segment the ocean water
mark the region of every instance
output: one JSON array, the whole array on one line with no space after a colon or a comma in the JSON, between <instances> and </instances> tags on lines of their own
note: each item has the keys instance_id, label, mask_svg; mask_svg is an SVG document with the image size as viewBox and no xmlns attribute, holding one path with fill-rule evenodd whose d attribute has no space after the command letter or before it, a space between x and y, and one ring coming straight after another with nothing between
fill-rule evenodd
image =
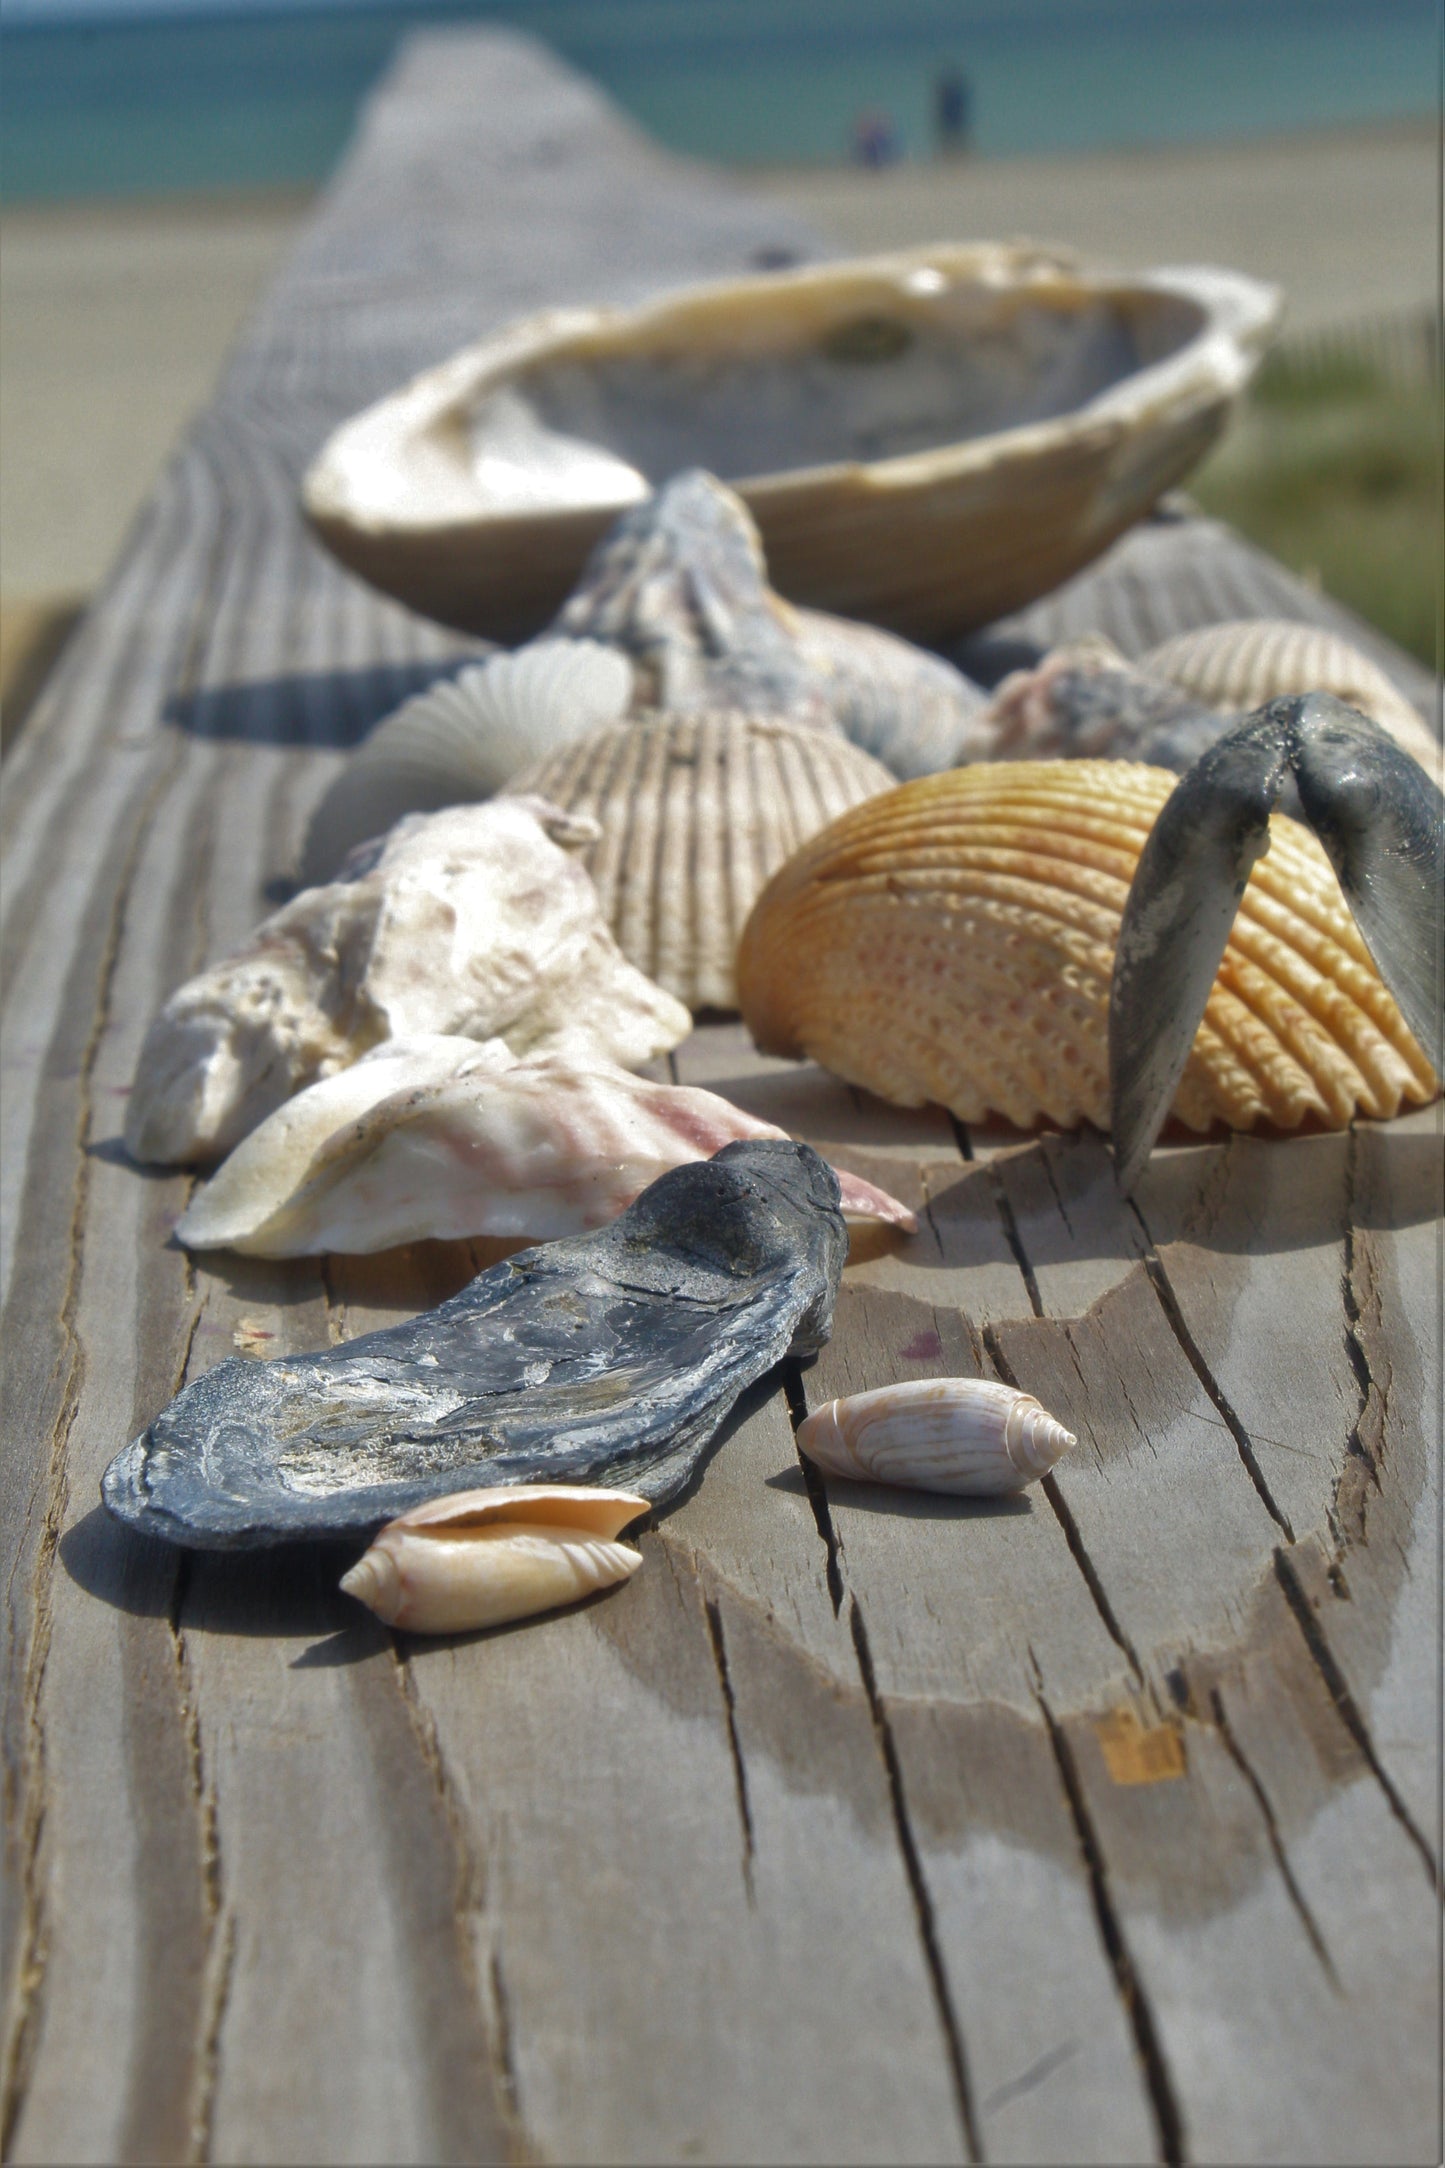
<instances>
[{"instance_id":1,"label":"ocean water","mask_svg":"<svg viewBox=\"0 0 1445 2168\"><path fill-rule=\"evenodd\" d=\"M510 0L440 0L440 4L263 6L227 13L174 0L164 11L121 16L62 12L66 0L15 0L0 16L0 195L10 201L311 185L325 177L344 146L358 105L405 36L427 22L501 21L540 36L596 80L655 137L681 151L733 163L828 163L848 155L858 113L881 108L902 157L930 157L932 87L941 67L963 69L972 92L972 147L982 154L1026 154L1220 140L1275 131L1411 117L1438 110L1440 18L1436 0Z\"/></svg>"}]
</instances>

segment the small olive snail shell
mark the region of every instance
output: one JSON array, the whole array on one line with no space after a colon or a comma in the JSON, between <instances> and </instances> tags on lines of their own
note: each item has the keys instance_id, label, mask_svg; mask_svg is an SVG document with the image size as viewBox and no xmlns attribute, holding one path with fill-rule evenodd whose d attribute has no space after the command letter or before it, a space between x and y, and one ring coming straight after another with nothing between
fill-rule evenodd
<instances>
[{"instance_id":1,"label":"small olive snail shell","mask_svg":"<svg viewBox=\"0 0 1445 2168\"><path fill-rule=\"evenodd\" d=\"M388 1523L339 1585L389 1624L414 1633L456 1633L506 1623L569 1604L631 1576L642 1563L642 1554L615 1540L621 1528L652 1509L644 1497L582 1486L516 1485L463 1492L428 1502Z\"/></svg>"},{"instance_id":2,"label":"small olive snail shell","mask_svg":"<svg viewBox=\"0 0 1445 2168\"><path fill-rule=\"evenodd\" d=\"M797 1444L810 1459L833 1475L959 1495L989 1495L1017 1491L1047 1473L1077 1441L1032 1395L1002 1384L979 1379L945 1378L910 1381L835 1400L808 1417L798 1429Z\"/></svg>"}]
</instances>

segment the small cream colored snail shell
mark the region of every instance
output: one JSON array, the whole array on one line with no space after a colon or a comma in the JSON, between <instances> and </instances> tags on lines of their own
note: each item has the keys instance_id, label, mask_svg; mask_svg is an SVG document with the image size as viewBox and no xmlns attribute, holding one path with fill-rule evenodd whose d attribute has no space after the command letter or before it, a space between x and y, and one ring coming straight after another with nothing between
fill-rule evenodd
<instances>
[{"instance_id":1,"label":"small cream colored snail shell","mask_svg":"<svg viewBox=\"0 0 1445 2168\"><path fill-rule=\"evenodd\" d=\"M808 1417L797 1430L797 1444L812 1461L833 1475L961 1495L1001 1494L1018 1490L1045 1474L1077 1440L1031 1395L1003 1384L974 1378L912 1380L833 1401Z\"/></svg>"},{"instance_id":2,"label":"small cream colored snail shell","mask_svg":"<svg viewBox=\"0 0 1445 2168\"><path fill-rule=\"evenodd\" d=\"M582 1486L520 1485L466 1491L428 1502L388 1523L339 1585L389 1624L415 1633L453 1633L498 1625L569 1604L631 1576L642 1563L642 1554L615 1540L621 1528L651 1509L649 1500L630 1494Z\"/></svg>"}]
</instances>

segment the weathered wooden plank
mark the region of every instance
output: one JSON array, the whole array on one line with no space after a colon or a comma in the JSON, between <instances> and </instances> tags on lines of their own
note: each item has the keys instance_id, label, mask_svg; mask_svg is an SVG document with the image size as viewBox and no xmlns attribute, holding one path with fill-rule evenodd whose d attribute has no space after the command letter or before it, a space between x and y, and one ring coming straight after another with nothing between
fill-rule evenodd
<instances>
[{"instance_id":1,"label":"weathered wooden plank","mask_svg":"<svg viewBox=\"0 0 1445 2168\"><path fill-rule=\"evenodd\" d=\"M1117 1779L1094 1724L1066 1720L1056 1733L1099 1870L1101 1890L1151 2014L1157 2068L1184 2142L1215 2158L1249 2147L1286 2154L1308 2126L1323 2157L1368 2160L1384 2126L1410 2157L1427 2157L1434 2125L1426 2087L1392 2105L1377 2080L1406 2032L1429 2068L1440 2016L1429 1929L1418 1909L1421 1850L1326 1680L1286 1593L1298 1555L1271 1483L1324 1526L1349 1457L1356 1396L1343 1391L1345 1329L1338 1229L1346 1211L1350 1139L1232 1142L1166 1154L1144 1188L1136 1239L1164 1221L1189 1229L1103 1298L1038 1372L1046 1324L999 1332L1006 1360L1046 1396L1084 1378L1091 1406L1110 1406L1103 1343L1154 1294L1161 1299L1150 1360L1121 1362L1118 1382L1153 1465L1102 1512L1091 1471L1066 1462L1055 1476L1104 1599L1153 1681L1154 1711L1185 1707L1178 1768L1154 1785ZM1190 1414L1238 1449L1231 1526L1253 1542L1227 1559L1211 1526L1201 1528L1205 1572L1177 1547L1180 1513L1147 1501L1160 1483L1200 1480L1200 1458L1139 1394L1167 1389L1171 1371L1182 1408L1193 1381L1207 1396ZM1067 1243L1087 1250L1117 1207L1096 1145L1045 1143ZM1361 1844L1371 1856L1372 1905L1353 1907L1338 1961L1316 1925L1334 1912L1323 1892L1353 1875ZM1158 1638L1165 1587L1192 1631L1177 1663ZM1230 1461L1214 1449L1210 1507L1230 1496ZM1240 1517L1238 1474L1246 1474L1262 1511ZM1308 1860L1317 1910L1312 1912L1295 1856ZM1016 1217L1026 1254L1040 1215ZM1027 1153L1007 1164L1008 1187L1018 1190ZM1234 1623L1224 1602L1232 1585L1246 1615ZM1035 1284L1048 1291L1058 1265L1040 1263ZM1434 1582L1429 1558L1416 1554L1422 1580ZM1201 2024L1201 1992L1216 2016ZM1288 1830L1275 1797L1290 1801Z\"/></svg>"},{"instance_id":2,"label":"weathered wooden plank","mask_svg":"<svg viewBox=\"0 0 1445 2168\"><path fill-rule=\"evenodd\" d=\"M163 1242L186 1184L126 1167L113 1144L141 1030L164 991L255 923L344 744L465 645L365 593L309 544L293 507L299 468L340 414L504 316L548 299L616 298L808 242L776 216L657 156L523 40L450 40L418 48L390 92L6 765L6 1183L14 1482L7 1487L7 2117L16 2158L487 2158L524 2149L566 2158L1137 2158L1187 2145L1206 2157L1419 2157L1433 2096L1422 1833L1432 1827L1436 1584L1428 1548L1439 1266L1416 1193L1431 1117L1341 1143L1187 1147L1160 1155L1136 1219L1119 1206L1097 1141L968 1134L754 1054L737 1027L699 1034L677 1063L919 1203L924 1232L849 1266L834 1343L792 1393L1015 1361L1084 1405L1080 1454L1022 1508L965 1512L806 1482L776 1393L739 1421L691 1497L652 1534L639 1581L565 1619L441 1648L397 1648L331 1593L337 1560L177 1566L114 1535L91 1504L103 1461L192 1372L233 1349L300 1347L439 1298L472 1267L462 1250L427 1249L343 1268L191 1267ZM1177 573L1140 550L1094 574L1098 621L1161 637L1179 612L1276 592L1229 539L1191 522ZM1285 1426L1329 1432L1337 1465Z\"/></svg>"},{"instance_id":3,"label":"weathered wooden plank","mask_svg":"<svg viewBox=\"0 0 1445 2168\"><path fill-rule=\"evenodd\" d=\"M467 646L374 599L326 563L300 530L293 494L301 463L346 408L447 345L489 316L562 294L583 269L606 290L606 253L582 212L550 267L520 226L454 221L454 264L428 316L396 251L391 287L368 246L363 297L371 331L388 311L393 344L358 338L354 309L318 338L310 305L331 279L324 225L303 270L236 359L217 409L199 427L7 767L7 1235L24 1264L8 1325L24 1355L8 1379L26 1445L12 1491L9 1777L8 2113L25 2157L170 2157L216 2142L231 2156L469 2157L495 2150L476 2088L437 2060L445 1995L425 1992L428 1929L408 1903L426 1882L434 1915L451 1870L433 1842L413 1869L425 1820L388 1689L338 1697L345 1676L290 1672L278 1644L219 1632L214 1568L198 1568L173 1627L167 1561L134 1618L134 1562L90 1509L103 1460L172 1390L188 1324L201 1362L228 1351L237 1304L205 1273L197 1317L178 1258L153 1273L157 1196L183 1188L75 1155L93 1127L89 1091L123 1092L142 1026L167 988L254 923L273 877L286 871L327 764L285 748L350 738L414 681L411 665ZM638 285L649 244L682 275L766 244L777 220L691 183L692 219L655 187L656 168L579 83L567 80L558 142L579 125ZM557 100L558 76L532 48L498 48L516 126L494 128L486 157L504 171ZM269 1993L270 1953L282 1944L316 1952L286 1996ZM74 1518L80 1582L56 1571L54 1537ZM359 1802L330 1835L305 1805L330 1795ZM120 1038L106 1039L112 997L125 1008ZM474 138L473 113L455 112L454 132ZM145 1382L126 1391L132 1345ZM112 1721L86 1721L94 1693ZM420 2054L397 2061L413 2025Z\"/></svg>"},{"instance_id":4,"label":"weathered wooden plank","mask_svg":"<svg viewBox=\"0 0 1445 2168\"><path fill-rule=\"evenodd\" d=\"M1381 1995L1383 1965L1397 1964L1418 2052L1428 2059L1438 2007L1428 1962L1429 1931L1393 1943L1359 1907L1349 1940L1350 2006L1341 2010L1341 1975L1299 1977L1301 1934L1317 1970L1310 1915L1266 1789L1224 1711L1235 1675L1189 1710L1212 1728L1163 1758L1175 1823L1157 1852L1150 1906L1108 1880L1104 1842L1119 1829L1119 1799L1141 1789L1152 1741L1183 1739L1169 1708L1195 1646L1251 1650L1259 1603L1274 1598L1272 1662L1288 1657L1298 1675L1293 1696L1274 1685L1271 1710L1276 1746L1308 1798L1299 1840L1316 1878L1344 1874L1363 1833L1402 1917L1421 1864L1334 1707L1269 1569L1284 1531L1258 1464L1270 1450L1287 1481L1297 1431L1329 1442L1309 1448L1291 1502L1323 1512L1347 1450L1338 1235L1349 1139L1177 1149L1162 1155L1140 1218L1119 1204L1105 1155L1090 1141L1048 1138L985 1162L1028 1295L1004 1310L1099 1308L1063 1336L1045 1319L984 1331L985 1346L1066 1413L1071 1389L1141 1447L1147 1467L1131 1462L1126 1512L1066 1462L1052 1481L1124 1678L1154 1685L1121 1734L1088 1715L1059 1721L1056 1710L1117 1696L1119 1681L1051 1679L1048 1626L1058 1597L1045 1560L1009 1520L1019 1595L980 1606L986 1615L1040 1622L1029 1658L1109 1930L1124 1967L1163 2142L1191 2140L1214 2158L1287 2129L1295 2147L1308 2127L1329 2157L1364 2158L1385 2122L1406 2128L1375 2079L1387 2055L1395 2004ZM1223 1390L1189 1335L1145 1222L1172 1206L1217 1231L1228 1217L1223 1161L1239 1168L1227 1264L1253 1275L1263 1331L1239 1346L1281 1350L1266 1364L1273 1427L1243 1449L1216 1408ZM828 1485L837 1575L855 1584L863 1551L853 1528L882 1529L879 1601L914 1667L952 1593L918 1583L927 1544L947 1508L907 1509L907 1562L886 1555L899 1516L849 1510L848 1486ZM890 1309L871 1293L850 1310L846 1288L836 1337L809 1383L809 1394L880 1383L930 1342L907 1331L919 1313ZM937 1737L940 1715L913 1706L895 1731L933 1720L929 1748L902 1762L908 1796L967 1796ZM935 1307L929 1368L973 1370L981 1355L977 1299L973 1327ZM1174 1888L1180 1858L1188 1858L1198 1929L1154 1936L1158 1891ZM1220 1291L1220 1257L1186 1243L1163 1252L1175 1276ZM1254 2055L1247 2104L1233 2076L1251 2029L1269 2018L1271 2053ZM1231 2015L1207 2054L1198 2048L1200 1999ZM807 1132L808 1072L793 1072L794 1125ZM1423 2089L1407 2145L1421 2146L1431 2123ZM779 1108L790 1089L773 1075L752 1090ZM1323 1734L1331 1763L1329 1783L1308 1785ZM1277 1229L1283 1258L1249 1259ZM1319 1361L1320 1320L1334 1327L1335 1351ZM1043 1377L1022 1352L1058 1349ZM1124 1777L1102 1762L1101 1734L1117 1742L1116 1762ZM1049 2073L1077 2124L1066 2072ZM987 1552L975 1541L967 1554L971 1586ZM1125 1861L1148 1846L1130 1823ZM1232 1559L1219 1539L1235 1529Z\"/></svg>"},{"instance_id":5,"label":"weathered wooden plank","mask_svg":"<svg viewBox=\"0 0 1445 2168\"><path fill-rule=\"evenodd\" d=\"M895 1810L955 2057L971 2142L990 2159L1139 2158L1152 2150L1152 2124L1045 1730L1036 1713L1032 1633L1044 1633L1063 1654L1071 1687L1081 1692L1080 1658L1090 1683L1123 1670L1049 1508L1021 1502L992 1512L813 1477L806 1486L827 1548L828 1577L893 1778ZM748 1064L738 1031L699 1033L675 1058L686 1081L728 1068L730 1092L920 1207L924 1225L914 1240L847 1269L832 1341L801 1381L810 1403L905 1376L979 1372L982 1352L976 1320L1029 1311L1027 1290L1007 1245L988 1168L965 1163L947 1124L889 1110L807 1068L742 1080ZM724 1478L721 1456L684 1515L705 1506ZM780 1608L767 1576L757 1598Z\"/></svg>"}]
</instances>

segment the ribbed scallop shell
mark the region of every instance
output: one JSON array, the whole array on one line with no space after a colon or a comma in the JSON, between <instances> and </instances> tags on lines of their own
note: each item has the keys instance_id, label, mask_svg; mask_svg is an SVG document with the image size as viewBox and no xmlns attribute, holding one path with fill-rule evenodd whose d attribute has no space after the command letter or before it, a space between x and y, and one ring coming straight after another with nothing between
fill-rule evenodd
<instances>
[{"instance_id":1,"label":"ribbed scallop shell","mask_svg":"<svg viewBox=\"0 0 1445 2168\"><path fill-rule=\"evenodd\" d=\"M1018 1491L1047 1473L1077 1441L1033 1396L1010 1386L979 1378L917 1379L834 1400L805 1419L796 1432L798 1446L815 1463L834 1475L956 1495L994 1495Z\"/></svg>"},{"instance_id":2,"label":"ribbed scallop shell","mask_svg":"<svg viewBox=\"0 0 1445 2168\"><path fill-rule=\"evenodd\" d=\"M1219 709L1250 711L1274 698L1318 690L1330 692L1373 718L1432 773L1439 763L1441 750L1416 710L1372 660L1342 636L1321 626L1284 620L1233 620L1199 628L1162 643L1140 659L1139 667Z\"/></svg>"},{"instance_id":3,"label":"ribbed scallop shell","mask_svg":"<svg viewBox=\"0 0 1445 2168\"><path fill-rule=\"evenodd\" d=\"M889 770L847 741L768 717L726 712L651 716L606 727L514 778L508 793L541 793L566 811L595 818L602 837L580 855L599 893L605 919L628 960L695 1010L736 1008L735 951L743 923L766 880L811 836L846 809L895 786Z\"/></svg>"},{"instance_id":4,"label":"ribbed scallop shell","mask_svg":"<svg viewBox=\"0 0 1445 2168\"><path fill-rule=\"evenodd\" d=\"M748 922L738 954L739 1005L760 1048L807 1057L901 1105L941 1102L966 1121L994 1112L1024 1127L1044 1117L1061 1125L1108 1124L1107 1009L1113 954L1126 895L1146 836L1177 779L1165 771L1112 760L980 765L904 785L849 813L811 841L768 885ZM1297 1125L1309 1114L1337 1128L1358 1112L1381 1118L1434 1095L1435 1077L1369 958L1323 850L1307 830L1276 814L1269 849L1253 871L1172 1110L1190 1127Z\"/></svg>"},{"instance_id":5,"label":"ribbed scallop shell","mask_svg":"<svg viewBox=\"0 0 1445 2168\"><path fill-rule=\"evenodd\" d=\"M542 640L514 654L498 654L409 700L373 730L322 799L310 823L300 870L304 886L329 881L354 845L385 832L403 815L488 798L521 768L624 713L632 693L632 668L625 654L591 641Z\"/></svg>"}]
</instances>

